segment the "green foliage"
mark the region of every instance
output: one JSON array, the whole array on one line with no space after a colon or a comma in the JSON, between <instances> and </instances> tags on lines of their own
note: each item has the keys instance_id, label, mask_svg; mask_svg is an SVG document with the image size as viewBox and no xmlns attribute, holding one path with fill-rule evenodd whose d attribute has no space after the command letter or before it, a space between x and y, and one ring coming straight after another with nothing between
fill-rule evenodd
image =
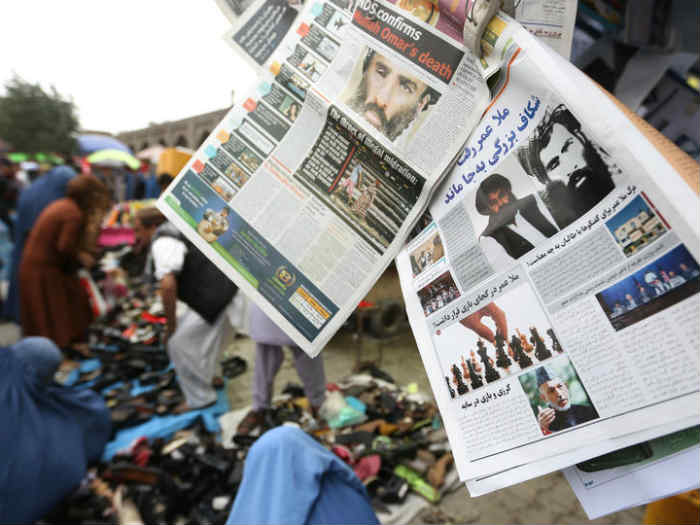
<instances>
[{"instance_id":1,"label":"green foliage","mask_svg":"<svg viewBox=\"0 0 700 525\"><path fill-rule=\"evenodd\" d=\"M69 154L73 151L75 144L72 134L78 130L79 124L73 102L59 94L52 85L48 93L38 84L31 84L16 76L5 84L5 94L0 97L0 137L12 144L15 150L29 153L50 152Z\"/></svg>"},{"instance_id":2,"label":"green foliage","mask_svg":"<svg viewBox=\"0 0 700 525\"><path fill-rule=\"evenodd\" d=\"M556 376L560 378L568 385L571 404L587 405L590 406L590 401L573 367L565 356L560 358L544 362L544 366L549 370L552 377ZM536 369L543 365L532 367L532 370L518 377L536 416L538 413L538 407L547 408L546 403L541 399L536 380Z\"/></svg>"}]
</instances>

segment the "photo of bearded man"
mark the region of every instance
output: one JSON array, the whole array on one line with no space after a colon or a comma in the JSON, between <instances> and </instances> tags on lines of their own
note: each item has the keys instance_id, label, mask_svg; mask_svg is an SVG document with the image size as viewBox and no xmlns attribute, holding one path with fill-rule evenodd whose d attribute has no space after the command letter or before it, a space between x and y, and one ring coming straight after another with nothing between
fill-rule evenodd
<instances>
[{"instance_id":1,"label":"photo of bearded man","mask_svg":"<svg viewBox=\"0 0 700 525\"><path fill-rule=\"evenodd\" d=\"M439 93L397 61L389 58L368 47L362 60L361 79L355 88L346 87L343 100L350 108L372 126L393 142L407 130L421 113L427 110L439 100Z\"/></svg>"}]
</instances>

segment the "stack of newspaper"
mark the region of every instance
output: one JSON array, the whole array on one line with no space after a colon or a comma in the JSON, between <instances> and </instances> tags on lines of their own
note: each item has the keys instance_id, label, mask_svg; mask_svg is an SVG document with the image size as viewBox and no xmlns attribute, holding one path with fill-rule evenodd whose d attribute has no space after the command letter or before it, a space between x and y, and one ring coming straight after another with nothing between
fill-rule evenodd
<instances>
[{"instance_id":1,"label":"stack of newspaper","mask_svg":"<svg viewBox=\"0 0 700 525\"><path fill-rule=\"evenodd\" d=\"M234 24L225 39L259 71L259 82L240 105L230 111L158 202L160 209L254 301L312 357L319 353L392 260L396 259L409 320L449 436L459 474L473 497L569 466L566 474L591 518L697 486L700 406L698 201L677 173L606 96L568 61L576 1L520 1L512 17L480 10L488 0L317 0L304 6L291 0L216 1ZM471 38L480 38L481 56L473 55Z\"/></svg>"}]
</instances>

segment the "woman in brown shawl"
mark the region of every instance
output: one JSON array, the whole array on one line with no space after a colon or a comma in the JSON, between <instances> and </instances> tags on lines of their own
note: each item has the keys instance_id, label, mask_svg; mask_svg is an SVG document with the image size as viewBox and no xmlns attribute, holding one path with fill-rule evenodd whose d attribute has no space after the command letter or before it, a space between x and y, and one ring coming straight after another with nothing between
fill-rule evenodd
<instances>
[{"instance_id":1,"label":"woman in brown shawl","mask_svg":"<svg viewBox=\"0 0 700 525\"><path fill-rule=\"evenodd\" d=\"M73 178L67 185L66 197L55 201L43 210L29 234L21 262L19 276L21 291L20 299L23 336L42 336L52 339L61 349L71 347L84 352L88 326L93 318L87 296L78 279L77 272L80 266L91 267L96 260L89 250L95 228L100 222L109 205L109 195L103 183L93 176L84 175Z\"/></svg>"}]
</instances>

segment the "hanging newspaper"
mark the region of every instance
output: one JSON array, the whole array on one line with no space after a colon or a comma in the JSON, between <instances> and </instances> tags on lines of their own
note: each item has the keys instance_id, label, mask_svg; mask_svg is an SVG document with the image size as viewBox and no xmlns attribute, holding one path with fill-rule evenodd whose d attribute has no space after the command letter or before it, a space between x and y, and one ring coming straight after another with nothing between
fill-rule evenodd
<instances>
[{"instance_id":1,"label":"hanging newspaper","mask_svg":"<svg viewBox=\"0 0 700 525\"><path fill-rule=\"evenodd\" d=\"M487 106L488 91L475 58L424 23L406 18L385 1L362 0L351 10L350 5L339 0L308 5L266 65L266 73L241 107L232 108L158 202L158 207L306 352L314 357L348 317L401 248L406 235L426 207L434 187L453 162Z\"/></svg>"},{"instance_id":2,"label":"hanging newspaper","mask_svg":"<svg viewBox=\"0 0 700 525\"><path fill-rule=\"evenodd\" d=\"M699 413L698 328L700 277L698 234L698 200L675 171L592 81L562 58L509 21L512 42L496 96L457 160L457 165L436 190L424 228L402 251L396 260L409 319L449 436L458 472L474 496L697 424Z\"/></svg>"}]
</instances>

